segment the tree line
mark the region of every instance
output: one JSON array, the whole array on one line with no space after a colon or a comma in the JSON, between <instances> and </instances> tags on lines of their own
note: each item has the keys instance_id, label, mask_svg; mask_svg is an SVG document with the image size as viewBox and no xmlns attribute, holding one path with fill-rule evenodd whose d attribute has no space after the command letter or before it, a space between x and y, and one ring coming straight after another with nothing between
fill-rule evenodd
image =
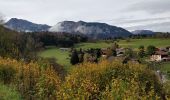
<instances>
[{"instance_id":1,"label":"tree line","mask_svg":"<svg viewBox=\"0 0 170 100\"><path fill-rule=\"evenodd\" d=\"M21 59L27 60L36 58L36 53L40 50L46 47L47 46L67 47L71 47L74 46L75 43L78 43L87 41L88 39L86 36L77 34L59 33L40 32L26 33L19 33L15 31L10 30L1 25L0 28L0 56L5 57L9 57L19 59L23 58Z\"/></svg>"},{"instance_id":2,"label":"tree line","mask_svg":"<svg viewBox=\"0 0 170 100\"><path fill-rule=\"evenodd\" d=\"M168 32L155 32L155 34L141 34L133 35L129 36L129 38L136 39L149 38L170 38L170 33Z\"/></svg>"}]
</instances>

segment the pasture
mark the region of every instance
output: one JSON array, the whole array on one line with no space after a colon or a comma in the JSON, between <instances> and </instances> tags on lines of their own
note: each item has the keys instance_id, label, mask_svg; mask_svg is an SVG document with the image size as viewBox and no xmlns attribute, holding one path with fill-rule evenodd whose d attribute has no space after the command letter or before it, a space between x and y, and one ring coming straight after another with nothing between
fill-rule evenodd
<instances>
[{"instance_id":1,"label":"pasture","mask_svg":"<svg viewBox=\"0 0 170 100\"><path fill-rule=\"evenodd\" d=\"M69 55L70 53L67 51L63 51L58 48L54 46L55 47L49 47L44 50L38 53L40 54L37 54L41 57L48 58L55 58L57 63L61 64L63 66L67 69L68 66L71 66L69 58L70 58Z\"/></svg>"},{"instance_id":2,"label":"pasture","mask_svg":"<svg viewBox=\"0 0 170 100\"><path fill-rule=\"evenodd\" d=\"M146 47L150 45L153 45L157 47L163 47L170 46L170 39L130 39L129 41L125 40L120 40L116 43L118 43L120 47L129 47L135 49L142 45ZM97 41L99 42L89 43L82 43L75 45L75 48L80 48L84 49L93 48L106 48L110 46L112 46L110 45L114 42L110 41Z\"/></svg>"},{"instance_id":3,"label":"pasture","mask_svg":"<svg viewBox=\"0 0 170 100\"><path fill-rule=\"evenodd\" d=\"M124 40L119 40L118 43L120 46L121 47L129 47L135 49L136 49L141 45L145 46L146 47L150 45L153 45L157 47L163 47L170 46L170 39L130 39L130 41ZM69 58L70 58L69 55L70 53L67 51L63 51L58 48L54 46L55 47L49 47L46 49L40 52L39 51L39 55L40 57L49 58L56 58L56 62L62 65L67 69L71 68L68 66L71 66ZM85 49L94 48L106 48L111 46L113 42L111 41L96 41L98 42L90 43L80 43L75 45L74 48L80 49L79 48Z\"/></svg>"}]
</instances>

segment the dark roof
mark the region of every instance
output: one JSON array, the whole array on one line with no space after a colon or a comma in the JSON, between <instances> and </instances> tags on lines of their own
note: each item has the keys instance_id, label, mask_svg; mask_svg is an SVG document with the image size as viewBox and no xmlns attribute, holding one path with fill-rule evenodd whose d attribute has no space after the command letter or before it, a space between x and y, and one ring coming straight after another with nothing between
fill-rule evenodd
<instances>
[{"instance_id":1,"label":"dark roof","mask_svg":"<svg viewBox=\"0 0 170 100\"><path fill-rule=\"evenodd\" d=\"M156 51L155 54L158 55L168 55L168 52L162 51L158 50L160 51Z\"/></svg>"},{"instance_id":2,"label":"dark roof","mask_svg":"<svg viewBox=\"0 0 170 100\"><path fill-rule=\"evenodd\" d=\"M126 57L118 57L110 56L108 59L108 61L121 60L122 60Z\"/></svg>"}]
</instances>

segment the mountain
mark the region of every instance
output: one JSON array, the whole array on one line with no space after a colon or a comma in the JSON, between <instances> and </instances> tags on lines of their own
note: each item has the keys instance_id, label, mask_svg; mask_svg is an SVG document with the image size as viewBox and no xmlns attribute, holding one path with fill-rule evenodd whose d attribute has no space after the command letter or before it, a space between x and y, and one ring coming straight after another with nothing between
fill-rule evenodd
<instances>
[{"instance_id":1,"label":"mountain","mask_svg":"<svg viewBox=\"0 0 170 100\"><path fill-rule=\"evenodd\" d=\"M10 19L6 24L5 22L5 27L6 27L13 30L20 32L36 32L49 31L47 30L51 27L50 26L43 24L37 24L30 22L26 20L14 18Z\"/></svg>"},{"instance_id":2,"label":"mountain","mask_svg":"<svg viewBox=\"0 0 170 100\"><path fill-rule=\"evenodd\" d=\"M149 30L153 30L155 32L170 32L170 21L163 22L159 21L161 22L154 23L150 22L149 24L144 24L133 26L127 27L123 27L129 30L144 30L142 29Z\"/></svg>"},{"instance_id":3,"label":"mountain","mask_svg":"<svg viewBox=\"0 0 170 100\"><path fill-rule=\"evenodd\" d=\"M107 38L122 37L126 37L132 34L128 31L122 28L114 26L109 25L104 23L90 22L90 23L82 21L77 22L71 21L64 21L62 22L61 22L57 24L49 29L50 32L60 32L75 33L79 33L84 34L90 37L95 39L102 38Z\"/></svg>"},{"instance_id":4,"label":"mountain","mask_svg":"<svg viewBox=\"0 0 170 100\"><path fill-rule=\"evenodd\" d=\"M134 30L136 31L132 31L131 33L136 35L140 34L138 35L145 35L143 34L148 35L156 34L152 31L148 30Z\"/></svg>"}]
</instances>

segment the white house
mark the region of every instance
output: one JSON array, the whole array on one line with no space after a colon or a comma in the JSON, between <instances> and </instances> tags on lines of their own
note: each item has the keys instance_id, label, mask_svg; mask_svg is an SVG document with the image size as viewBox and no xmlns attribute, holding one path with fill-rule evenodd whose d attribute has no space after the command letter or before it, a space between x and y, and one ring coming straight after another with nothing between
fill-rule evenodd
<instances>
[{"instance_id":1,"label":"white house","mask_svg":"<svg viewBox=\"0 0 170 100\"><path fill-rule=\"evenodd\" d=\"M152 55L150 59L152 60L150 61L159 61L157 62L162 61L166 61L170 60L170 57L169 57L167 52L161 51L155 51L157 52L153 55Z\"/></svg>"}]
</instances>

